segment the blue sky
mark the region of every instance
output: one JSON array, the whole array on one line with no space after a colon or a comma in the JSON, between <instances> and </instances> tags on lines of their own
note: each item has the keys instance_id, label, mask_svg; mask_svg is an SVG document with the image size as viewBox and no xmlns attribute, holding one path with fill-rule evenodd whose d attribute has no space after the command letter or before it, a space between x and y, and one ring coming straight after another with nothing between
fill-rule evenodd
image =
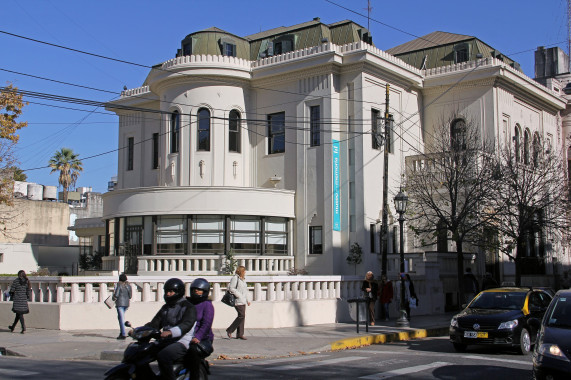
<instances>
[{"instance_id":1,"label":"blue sky","mask_svg":"<svg viewBox=\"0 0 571 380\"><path fill-rule=\"evenodd\" d=\"M213 26L241 36L281 26L289 26L320 17L322 22L328 23L349 19L367 27L367 18L355 13L366 14L367 0L330 0L356 13L322 0L227 0L195 1L99 0L95 1L65 0L3 0L2 7L1 31L148 66L173 58L181 41L187 34ZM493 0L465 1L371 0L372 8L370 26L375 46L384 50L437 30L475 36L520 63L525 74L533 78L534 52L537 46L559 46L567 52L566 2L562 0ZM101 108L29 98L30 103L24 110L22 120L29 121L29 126L20 132L17 156L30 181L46 185L57 185L57 175L46 168L49 158L62 147L72 148L83 160L84 170L76 186L90 186L94 191L105 192L109 179L117 173L118 118ZM98 101L109 101L125 86L132 88L140 86L148 73L148 69L88 56L0 33L0 82L2 87L9 81L23 90ZM97 91L34 78L28 75L104 90Z\"/></svg>"}]
</instances>

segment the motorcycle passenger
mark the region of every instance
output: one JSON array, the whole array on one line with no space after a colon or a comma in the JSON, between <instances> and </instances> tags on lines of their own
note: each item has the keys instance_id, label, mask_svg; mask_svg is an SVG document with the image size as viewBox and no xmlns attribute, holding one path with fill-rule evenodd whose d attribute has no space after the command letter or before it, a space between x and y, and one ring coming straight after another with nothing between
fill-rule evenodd
<instances>
[{"instance_id":1,"label":"motorcycle passenger","mask_svg":"<svg viewBox=\"0 0 571 380\"><path fill-rule=\"evenodd\" d=\"M191 284L191 296L187 298L195 307L196 311L196 324L193 337L185 360L189 370L191 380L199 379L199 372L201 360L211 354L213 350L212 345L214 337L212 330L212 326L214 315L214 308L211 301L208 298L210 290L210 284L205 278L197 278Z\"/></svg>"},{"instance_id":2,"label":"motorcycle passenger","mask_svg":"<svg viewBox=\"0 0 571 380\"><path fill-rule=\"evenodd\" d=\"M196 321L196 310L193 304L184 297L185 293L185 289L183 281L177 278L171 278L164 283L164 297L165 303L151 321L145 325L162 331L159 343L161 347L157 355L157 359L160 371L161 379L175 380L175 375L173 369L174 363L184 358L193 335L193 327Z\"/></svg>"}]
</instances>

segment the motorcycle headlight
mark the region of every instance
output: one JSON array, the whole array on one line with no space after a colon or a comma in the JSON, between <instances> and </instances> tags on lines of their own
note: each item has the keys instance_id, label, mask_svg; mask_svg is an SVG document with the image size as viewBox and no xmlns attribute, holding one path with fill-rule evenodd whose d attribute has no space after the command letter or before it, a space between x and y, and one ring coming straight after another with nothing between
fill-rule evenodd
<instances>
[{"instance_id":1,"label":"motorcycle headlight","mask_svg":"<svg viewBox=\"0 0 571 380\"><path fill-rule=\"evenodd\" d=\"M513 321L503 322L499 325L498 329L511 329L515 328L518 324L518 320L511 320Z\"/></svg>"},{"instance_id":2,"label":"motorcycle headlight","mask_svg":"<svg viewBox=\"0 0 571 380\"><path fill-rule=\"evenodd\" d=\"M551 344L547 343L549 344L541 344L538 350L538 353L542 355L561 360L568 362L570 361L560 348L555 344Z\"/></svg>"},{"instance_id":3,"label":"motorcycle headlight","mask_svg":"<svg viewBox=\"0 0 571 380\"><path fill-rule=\"evenodd\" d=\"M450 327L458 327L458 324L457 317L453 317L451 320L450 325Z\"/></svg>"}]
</instances>

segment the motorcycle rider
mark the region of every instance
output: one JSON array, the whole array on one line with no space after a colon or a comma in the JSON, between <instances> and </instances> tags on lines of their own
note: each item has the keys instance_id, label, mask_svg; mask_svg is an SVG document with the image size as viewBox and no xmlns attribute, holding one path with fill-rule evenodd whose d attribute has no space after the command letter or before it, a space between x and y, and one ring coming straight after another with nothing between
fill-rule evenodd
<instances>
[{"instance_id":1,"label":"motorcycle rider","mask_svg":"<svg viewBox=\"0 0 571 380\"><path fill-rule=\"evenodd\" d=\"M208 298L210 290L210 284L205 278L197 278L190 285L191 296L186 298L195 306L196 312L196 324L193 337L188 351L185 360L190 373L190 379L193 380L199 379L199 371L201 359L211 354L213 350L212 345L214 337L212 330L212 324L214 316L214 308L211 301Z\"/></svg>"},{"instance_id":2,"label":"motorcycle rider","mask_svg":"<svg viewBox=\"0 0 571 380\"><path fill-rule=\"evenodd\" d=\"M164 297L165 303L151 321L145 325L162 331L159 343L161 347L157 355L157 359L160 371L161 379L175 380L175 375L173 369L174 363L184 357L186 353L193 335L193 327L196 321L196 311L195 306L184 297L185 293L185 287L183 281L177 278L171 278L164 283Z\"/></svg>"}]
</instances>

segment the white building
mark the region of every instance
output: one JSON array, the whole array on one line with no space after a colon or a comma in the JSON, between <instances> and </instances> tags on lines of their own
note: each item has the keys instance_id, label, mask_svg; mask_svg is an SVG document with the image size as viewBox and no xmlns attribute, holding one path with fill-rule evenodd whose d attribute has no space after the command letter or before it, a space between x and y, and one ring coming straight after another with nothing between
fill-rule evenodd
<instances>
[{"instance_id":1,"label":"white building","mask_svg":"<svg viewBox=\"0 0 571 380\"><path fill-rule=\"evenodd\" d=\"M316 19L307 23L274 29L242 38L214 27L185 37L175 58L154 67L141 87L123 91L121 98L107 106L120 117L118 174L116 188L103 196L109 257L104 257L104 269L143 274L151 272L219 274L224 253L230 253L251 271L263 274L285 273L295 267L316 274L380 273L380 250L379 231L382 212L383 150L371 133L384 114L386 84L390 85L389 110L395 121L389 144L389 273L397 270L393 248L398 240L397 223L392 201L405 173L405 157L421 154L432 124L445 112L458 111L479 121L484 131L508 142L518 128L562 146L560 111L566 107L561 96L520 73L517 64L474 37L433 33L433 44L423 45L420 39L393 49L393 55L375 48L368 30L348 20L327 25ZM406 244L410 271L422 263L422 253L411 237ZM363 262L355 268L345 261L353 242L363 248ZM427 56L426 49L451 59L447 60L409 59L414 54ZM483 257L473 265L481 274L486 264ZM510 277L509 270L499 276Z\"/></svg>"}]
</instances>

